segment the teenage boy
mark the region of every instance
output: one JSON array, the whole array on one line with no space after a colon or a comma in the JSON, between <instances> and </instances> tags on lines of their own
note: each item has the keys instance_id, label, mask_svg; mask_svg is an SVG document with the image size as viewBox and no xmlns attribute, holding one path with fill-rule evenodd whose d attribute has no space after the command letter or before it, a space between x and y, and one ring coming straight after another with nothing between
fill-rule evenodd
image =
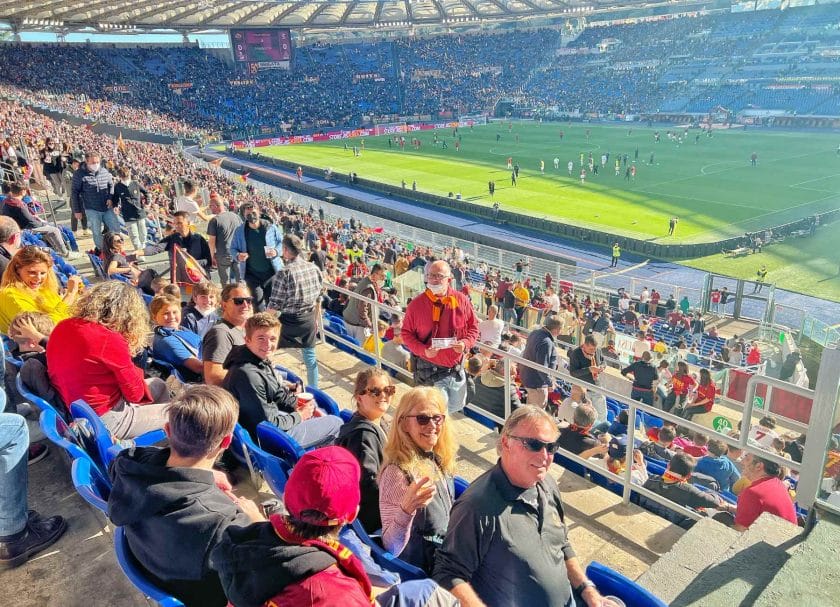
<instances>
[{"instance_id":1,"label":"teenage boy","mask_svg":"<svg viewBox=\"0 0 840 607\"><path fill-rule=\"evenodd\" d=\"M237 402L224 390L216 386L196 385L188 388L169 404L164 428L169 440L169 448L147 447L123 450L112 463L109 472L113 485L108 504L109 517L115 525L124 527L130 549L150 579L158 586L177 597L187 606L223 607L228 603L217 575L209 566L209 555L229 525L242 526L265 520L258 506L252 501L234 496L226 479L212 469L214 461L230 445L238 414Z\"/></svg>"},{"instance_id":2,"label":"teenage boy","mask_svg":"<svg viewBox=\"0 0 840 607\"><path fill-rule=\"evenodd\" d=\"M245 344L232 349L223 366L228 372L223 385L238 401L240 406L239 423L256 438L256 426L263 421L268 421L285 431L305 449L330 444L336 439L342 421L339 417L322 414L316 410L314 400L298 405L298 394L301 390L300 386L293 386L279 377L270 358L277 348L280 332L280 323L275 314L265 312L255 314L245 322Z\"/></svg>"}]
</instances>

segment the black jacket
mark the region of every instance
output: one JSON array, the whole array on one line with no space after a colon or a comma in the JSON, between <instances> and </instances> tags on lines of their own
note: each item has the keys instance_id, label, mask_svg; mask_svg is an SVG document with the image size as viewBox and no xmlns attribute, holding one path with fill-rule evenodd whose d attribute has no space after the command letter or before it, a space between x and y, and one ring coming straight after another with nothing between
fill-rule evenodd
<instances>
[{"instance_id":1,"label":"black jacket","mask_svg":"<svg viewBox=\"0 0 840 607\"><path fill-rule=\"evenodd\" d=\"M200 263L205 270L209 271L212 265L212 259L209 245L206 239L201 235L191 231L186 237L174 232L161 240L154 250L157 253L163 251L167 251L170 255L170 259L176 244Z\"/></svg>"},{"instance_id":2,"label":"black jacket","mask_svg":"<svg viewBox=\"0 0 840 607\"><path fill-rule=\"evenodd\" d=\"M114 187L113 197L114 205L120 207L120 211L125 221L130 222L139 220L146 217L146 213L141 200L141 195L148 200L148 192L139 184L135 181L132 181L127 185L120 181Z\"/></svg>"},{"instance_id":3,"label":"black jacket","mask_svg":"<svg viewBox=\"0 0 840 607\"><path fill-rule=\"evenodd\" d=\"M229 528L222 540L214 549L210 558L213 568L218 571L224 589L231 603L237 607L261 607L264 603L287 587L324 570L336 563L335 558L320 548L288 544L281 540L269 522L262 522L243 528Z\"/></svg>"},{"instance_id":4,"label":"black jacket","mask_svg":"<svg viewBox=\"0 0 840 607\"><path fill-rule=\"evenodd\" d=\"M223 385L240 403L239 422L256 440L256 426L263 421L267 421L284 430L288 430L302 421L299 413L296 412L297 396L282 383L276 374L270 359L262 360L255 355L246 346L242 345L232 349L222 367L229 370Z\"/></svg>"},{"instance_id":5,"label":"black jacket","mask_svg":"<svg viewBox=\"0 0 840 607\"><path fill-rule=\"evenodd\" d=\"M379 497L378 474L383 462L383 451L386 440L386 434L380 426L366 419L355 412L350 421L343 425L340 429L336 444L349 450L357 459L361 468L360 490L361 495L359 519L364 527L370 534L382 528L379 507Z\"/></svg>"},{"instance_id":6,"label":"black jacket","mask_svg":"<svg viewBox=\"0 0 840 607\"><path fill-rule=\"evenodd\" d=\"M114 484L108 502L109 517L116 526L124 526L129 547L154 583L177 597L188 606L226 606L226 601L218 575L209 565L209 553L219 542L225 529L230 525L243 526L250 524L250 519L216 486L211 471L188 468L166 468L170 450L153 447L128 449L119 454L110 467L109 474Z\"/></svg>"}]
</instances>

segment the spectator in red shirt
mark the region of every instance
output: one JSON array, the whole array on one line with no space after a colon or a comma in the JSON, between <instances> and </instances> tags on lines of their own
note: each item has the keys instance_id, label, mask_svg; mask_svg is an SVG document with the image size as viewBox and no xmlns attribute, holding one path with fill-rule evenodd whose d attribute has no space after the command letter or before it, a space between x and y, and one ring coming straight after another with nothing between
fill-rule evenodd
<instances>
[{"instance_id":1,"label":"spectator in red shirt","mask_svg":"<svg viewBox=\"0 0 840 607\"><path fill-rule=\"evenodd\" d=\"M751 348L747 355L746 362L747 366L755 366L761 364L761 355L759 347L757 342L753 341L751 344Z\"/></svg>"},{"instance_id":2,"label":"spectator in red shirt","mask_svg":"<svg viewBox=\"0 0 840 607\"><path fill-rule=\"evenodd\" d=\"M715 384L712 380L711 375L708 369L702 368L700 372L699 382L695 399L691 405L683 408L679 415L690 421L696 414L711 412L717 391Z\"/></svg>"},{"instance_id":3,"label":"spectator in red shirt","mask_svg":"<svg viewBox=\"0 0 840 607\"><path fill-rule=\"evenodd\" d=\"M684 407L688 394L696 384L695 380L690 376L687 363L681 360L677 364L677 369L671 379L671 390L662 406L667 413L678 403L680 408Z\"/></svg>"},{"instance_id":4,"label":"spectator in red shirt","mask_svg":"<svg viewBox=\"0 0 840 607\"><path fill-rule=\"evenodd\" d=\"M166 421L166 403L169 397L169 389L160 378L145 380L143 372L132 360L147 345L150 328L149 316L143 301L134 286L118 281L108 281L94 286L83 293L76 307L77 316L60 322L51 334L46 351L50 379L66 404L83 398L102 419L103 423L115 437L121 439L132 438L152 430L161 429Z\"/></svg>"},{"instance_id":5,"label":"spectator in red shirt","mask_svg":"<svg viewBox=\"0 0 840 607\"><path fill-rule=\"evenodd\" d=\"M797 524L795 508L787 488L780 479L784 469L775 462L771 462L754 455L748 455L743 465L743 475L751 481L750 485L739 494L737 506L734 529L744 532L762 514L766 512L784 519L793 524Z\"/></svg>"}]
</instances>

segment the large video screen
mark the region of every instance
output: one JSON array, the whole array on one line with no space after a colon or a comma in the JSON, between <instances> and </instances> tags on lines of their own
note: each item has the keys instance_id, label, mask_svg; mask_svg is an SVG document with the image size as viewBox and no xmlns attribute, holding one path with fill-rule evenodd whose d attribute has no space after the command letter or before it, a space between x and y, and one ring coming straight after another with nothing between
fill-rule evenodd
<instances>
[{"instance_id":1,"label":"large video screen","mask_svg":"<svg viewBox=\"0 0 840 607\"><path fill-rule=\"evenodd\" d=\"M290 30L281 28L272 28L268 29L230 29L231 44L234 54L235 61L239 62L252 63L286 62L291 61L292 46Z\"/></svg>"}]
</instances>

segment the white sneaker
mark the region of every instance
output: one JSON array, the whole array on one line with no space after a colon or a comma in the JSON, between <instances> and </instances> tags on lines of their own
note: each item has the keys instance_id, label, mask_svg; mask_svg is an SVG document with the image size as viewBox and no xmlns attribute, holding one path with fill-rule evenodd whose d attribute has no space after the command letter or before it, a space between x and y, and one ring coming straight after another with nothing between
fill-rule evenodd
<instances>
[{"instance_id":1,"label":"white sneaker","mask_svg":"<svg viewBox=\"0 0 840 607\"><path fill-rule=\"evenodd\" d=\"M73 260L78 259L81 255L81 253L77 251L71 251L64 257L68 260Z\"/></svg>"}]
</instances>

